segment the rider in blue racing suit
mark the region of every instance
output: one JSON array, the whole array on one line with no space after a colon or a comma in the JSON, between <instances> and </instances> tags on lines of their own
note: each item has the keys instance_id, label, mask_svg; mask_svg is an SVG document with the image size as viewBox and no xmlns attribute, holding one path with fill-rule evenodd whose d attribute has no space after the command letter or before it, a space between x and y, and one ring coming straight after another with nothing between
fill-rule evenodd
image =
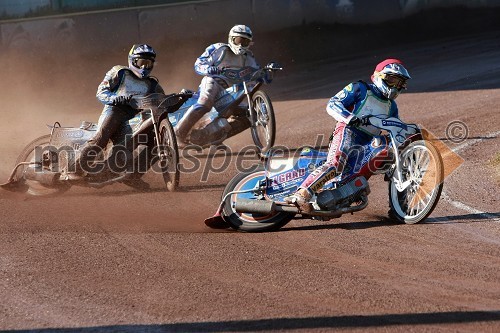
<instances>
[{"instance_id":1,"label":"rider in blue racing suit","mask_svg":"<svg viewBox=\"0 0 500 333\"><path fill-rule=\"evenodd\" d=\"M307 213L312 211L312 206L309 202L312 196L320 190L329 181L341 174L346 163L350 150L354 146L364 146L370 144L374 135L380 135L381 130L365 123L364 117L370 115L383 115L398 117L398 109L395 100L401 91L407 87L407 80L411 78L407 70L399 59L386 59L377 65L371 79L373 84L368 84L362 81L351 83L329 100L326 110L337 122L329 147L327 161L312 172L300 186L294 194L285 198L286 202L297 206L301 212Z\"/></svg>"},{"instance_id":2,"label":"rider in blue racing suit","mask_svg":"<svg viewBox=\"0 0 500 333\"><path fill-rule=\"evenodd\" d=\"M164 92L157 79L150 76L156 57L156 51L148 44L137 44L132 46L128 56L128 67L118 65L111 68L106 74L103 80L97 88L96 98L105 105L99 119L97 132L82 148L73 168L75 172L67 174L70 180L79 180L87 173L91 172L90 166L99 151L105 148L110 139L115 147L121 143L129 152L133 149L130 142L126 142L126 137L133 132L128 122L138 112L127 104L133 95ZM138 179L123 181L128 185L136 187L145 185ZM128 161L116 161L110 158L108 164L113 163L117 165L122 165ZM110 172L109 166L114 169L112 165L107 165L105 172ZM118 158L120 154L116 154Z\"/></svg>"},{"instance_id":3,"label":"rider in blue racing suit","mask_svg":"<svg viewBox=\"0 0 500 333\"><path fill-rule=\"evenodd\" d=\"M197 131L188 137L191 129L206 113L210 111L218 97L220 97L231 84L223 74L225 68L236 68L251 67L256 70L260 68L249 48L252 43L253 34L250 28L244 25L237 25L231 28L228 37L228 43L216 43L207 47L205 51L196 61L194 67L197 74L204 76L199 87L199 97L196 103L190 107L184 116L175 127L175 131L179 147L185 147L187 141L196 144L203 142L204 137L206 134L201 131ZM238 113L228 119L231 128L227 135L228 138L248 128L250 124L245 114L238 114ZM272 79L272 73L266 73L265 83L270 83Z\"/></svg>"}]
</instances>

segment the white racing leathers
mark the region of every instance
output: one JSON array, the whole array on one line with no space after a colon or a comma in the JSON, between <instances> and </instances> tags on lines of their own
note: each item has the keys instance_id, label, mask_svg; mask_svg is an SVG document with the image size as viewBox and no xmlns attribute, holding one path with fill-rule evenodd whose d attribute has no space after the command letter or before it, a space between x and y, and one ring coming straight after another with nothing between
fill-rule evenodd
<instances>
[{"instance_id":1,"label":"white racing leathers","mask_svg":"<svg viewBox=\"0 0 500 333\"><path fill-rule=\"evenodd\" d=\"M201 56L195 61L194 68L196 73L204 76L199 87L199 97L196 103L189 109L176 127L176 133L180 140L185 140L187 135L192 127L203 115L211 110L216 99L226 92L224 90L234 83L239 83L237 79L232 79L230 81L220 73L225 68L230 68L237 69L245 67L260 68L256 61L252 52L248 51L242 55L237 55L232 52L228 44L222 43L217 43L209 46Z\"/></svg>"}]
</instances>

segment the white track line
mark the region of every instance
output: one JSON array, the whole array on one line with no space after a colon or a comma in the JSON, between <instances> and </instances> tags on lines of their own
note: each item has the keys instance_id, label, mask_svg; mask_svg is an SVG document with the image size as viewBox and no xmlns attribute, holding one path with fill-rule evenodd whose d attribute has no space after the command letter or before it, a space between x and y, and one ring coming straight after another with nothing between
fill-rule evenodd
<instances>
[{"instance_id":1,"label":"white track line","mask_svg":"<svg viewBox=\"0 0 500 333\"><path fill-rule=\"evenodd\" d=\"M461 209L470 213L473 214L479 215L486 218L491 219L491 220L496 222L500 222L500 217L494 214L492 214L485 212L480 211L463 203L452 199L444 192L442 192L441 196L444 200L448 202L455 207Z\"/></svg>"},{"instance_id":2,"label":"white track line","mask_svg":"<svg viewBox=\"0 0 500 333\"><path fill-rule=\"evenodd\" d=\"M485 212L480 211L461 202L451 199L443 190L441 197L455 207L468 212L472 214L476 214L487 218L493 220L491 221L500 222L500 218L496 215ZM453 152L457 153L462 150L472 145L482 141L486 139L496 138L500 135L500 131L487 134L484 138L474 139L466 142L452 149Z\"/></svg>"},{"instance_id":3,"label":"white track line","mask_svg":"<svg viewBox=\"0 0 500 333\"><path fill-rule=\"evenodd\" d=\"M474 139L469 141L465 142L462 144L451 149L453 152L457 153L462 150L474 144L482 141L486 139L489 139L498 137L500 135L500 131L498 131L496 132L490 133L488 134L483 138Z\"/></svg>"}]
</instances>

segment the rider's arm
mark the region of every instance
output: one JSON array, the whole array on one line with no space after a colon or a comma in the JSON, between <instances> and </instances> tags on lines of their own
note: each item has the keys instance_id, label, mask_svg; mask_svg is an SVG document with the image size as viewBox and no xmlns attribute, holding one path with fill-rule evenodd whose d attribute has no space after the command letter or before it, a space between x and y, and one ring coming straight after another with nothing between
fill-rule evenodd
<instances>
[{"instance_id":1,"label":"rider's arm","mask_svg":"<svg viewBox=\"0 0 500 333\"><path fill-rule=\"evenodd\" d=\"M208 75L209 68L216 66L220 63L222 47L225 45L222 43L216 43L218 44L213 44L206 48L205 52L195 61L194 68L196 73L203 76Z\"/></svg>"},{"instance_id":2,"label":"rider's arm","mask_svg":"<svg viewBox=\"0 0 500 333\"><path fill-rule=\"evenodd\" d=\"M152 83L151 91L155 93L160 93L164 94L165 93L164 90L159 83L158 79L155 77L150 76L150 79Z\"/></svg>"},{"instance_id":3,"label":"rider's arm","mask_svg":"<svg viewBox=\"0 0 500 333\"><path fill-rule=\"evenodd\" d=\"M393 100L392 99L389 112L389 116L399 118L399 113L397 105L395 101Z\"/></svg>"},{"instance_id":4,"label":"rider's arm","mask_svg":"<svg viewBox=\"0 0 500 333\"><path fill-rule=\"evenodd\" d=\"M254 68L254 70L261 70L262 68L258 63L255 58L253 54L250 50L248 50L246 56L245 65ZM271 83L274 77L273 72L274 71L267 70L263 70L261 71L261 75L257 80L258 82L262 82L267 84Z\"/></svg>"},{"instance_id":5,"label":"rider's arm","mask_svg":"<svg viewBox=\"0 0 500 333\"><path fill-rule=\"evenodd\" d=\"M349 123L350 119L354 116L352 112L357 101L359 101L360 96L362 88L359 83L351 83L348 85L329 100L326 109L329 115L333 117L335 120L346 123Z\"/></svg>"},{"instance_id":6,"label":"rider's arm","mask_svg":"<svg viewBox=\"0 0 500 333\"><path fill-rule=\"evenodd\" d=\"M107 72L103 80L98 87L96 95L97 99L102 103L108 105L112 105L113 100L116 96L115 91L121 80L123 75L122 66L115 66Z\"/></svg>"}]
</instances>

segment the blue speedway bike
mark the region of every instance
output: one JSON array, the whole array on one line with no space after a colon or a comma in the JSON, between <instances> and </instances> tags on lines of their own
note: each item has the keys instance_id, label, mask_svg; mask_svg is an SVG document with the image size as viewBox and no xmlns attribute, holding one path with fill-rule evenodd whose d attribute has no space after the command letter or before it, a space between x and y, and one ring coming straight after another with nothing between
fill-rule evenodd
<instances>
[{"instance_id":1,"label":"blue speedway bike","mask_svg":"<svg viewBox=\"0 0 500 333\"><path fill-rule=\"evenodd\" d=\"M263 83L261 79L269 72L273 73L282 69L277 63L271 62L262 68L257 70L251 67L235 68L225 68L222 74L228 81L234 83L217 97L213 108L197 122L189 133L187 140L188 146L196 146L204 148L212 146L221 146L224 140L241 132L232 130L231 121L238 118L246 118L247 127L249 127L253 141L260 154L267 151L274 145L276 132L276 124L274 111L271 100L267 94L261 88ZM189 107L196 103L199 96L197 92L177 110L169 115L169 119L174 128L184 116Z\"/></svg>"},{"instance_id":2,"label":"blue speedway bike","mask_svg":"<svg viewBox=\"0 0 500 333\"><path fill-rule=\"evenodd\" d=\"M221 203L215 215L205 220L206 225L213 228L230 227L240 231L254 232L276 230L284 226L296 216L321 220L327 220L340 217L344 214L360 211L367 207L370 191L368 180L374 174L385 174L385 180L389 183L388 190L390 210L389 215L392 219L409 224L421 222L429 216L439 200L443 185L444 167L440 153L432 143L424 138L424 131L414 124L406 124L394 117L371 116L364 119L365 124L384 130L386 134L374 137L370 145L361 149L353 149L343 173L325 184L322 190L310 199L314 211L307 214L300 211L298 207L286 204L284 198L296 191L298 187L314 169L326 161L327 153L309 148L302 149L296 156L287 156L282 152L270 150L263 166L259 166L251 171L239 173L230 180L223 191Z\"/></svg>"}]
</instances>

